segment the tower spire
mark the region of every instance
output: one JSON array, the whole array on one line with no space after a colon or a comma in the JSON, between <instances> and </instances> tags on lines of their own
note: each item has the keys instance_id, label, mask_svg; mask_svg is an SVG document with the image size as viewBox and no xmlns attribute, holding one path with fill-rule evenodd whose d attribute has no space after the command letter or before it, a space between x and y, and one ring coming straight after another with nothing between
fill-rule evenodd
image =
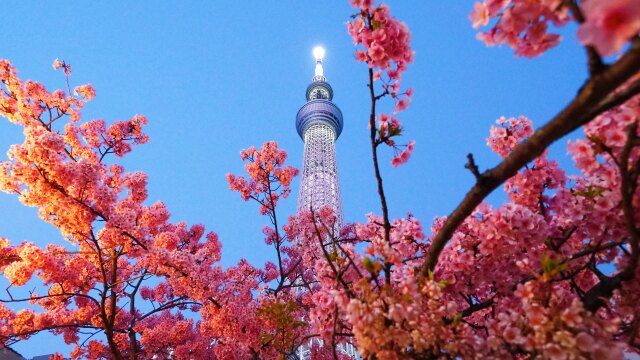
<instances>
[{"instance_id":1,"label":"tower spire","mask_svg":"<svg viewBox=\"0 0 640 360\"><path fill-rule=\"evenodd\" d=\"M316 60L315 73L314 77L313 77L312 81L326 81L326 78L324 77L323 60L325 53L325 52L324 48L318 46L313 49L313 54Z\"/></svg>"},{"instance_id":2,"label":"tower spire","mask_svg":"<svg viewBox=\"0 0 640 360\"><path fill-rule=\"evenodd\" d=\"M306 97L308 101L319 99L327 100L331 101L333 97L333 91L326 79L324 75L323 60L325 53L325 49L319 46L313 49L313 55L316 61L314 76L311 83L307 88Z\"/></svg>"}]
</instances>

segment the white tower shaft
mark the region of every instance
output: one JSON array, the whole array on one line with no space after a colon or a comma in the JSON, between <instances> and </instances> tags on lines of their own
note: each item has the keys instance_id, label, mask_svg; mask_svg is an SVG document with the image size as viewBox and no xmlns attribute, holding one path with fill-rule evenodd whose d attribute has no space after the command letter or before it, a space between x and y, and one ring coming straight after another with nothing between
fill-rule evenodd
<instances>
[{"instance_id":1,"label":"white tower shaft","mask_svg":"<svg viewBox=\"0 0 640 360\"><path fill-rule=\"evenodd\" d=\"M338 226L342 225L342 204L339 183L335 147L336 134L332 127L326 124L321 123L312 125L304 133L304 153L302 177L298 202L298 212L302 211L317 210L323 207L328 206L333 210L337 217Z\"/></svg>"}]
</instances>

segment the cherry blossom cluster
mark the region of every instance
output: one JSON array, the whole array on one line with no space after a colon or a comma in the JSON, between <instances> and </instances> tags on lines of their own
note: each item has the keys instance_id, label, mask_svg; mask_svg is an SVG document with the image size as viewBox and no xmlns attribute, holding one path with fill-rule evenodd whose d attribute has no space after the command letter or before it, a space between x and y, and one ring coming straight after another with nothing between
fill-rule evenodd
<instances>
[{"instance_id":1,"label":"cherry blossom cluster","mask_svg":"<svg viewBox=\"0 0 640 360\"><path fill-rule=\"evenodd\" d=\"M495 210L484 204L456 233L449 248L443 253L437 274L454 283L453 291L462 294L472 291L473 295L465 297L470 309L486 302L497 316L489 323L486 311L480 311L466 319L476 327L485 325L491 335L484 340L489 347L484 349L496 357L507 356L515 345L520 352L541 353L550 358L619 358L624 345L618 331L625 326L620 323L630 313L627 306L624 313L614 310L624 301L622 296L610 300L607 313L592 313L584 310L585 306L592 306L587 294L604 276L599 267L616 265L616 273L623 272L631 254L615 246L629 238L621 206L620 175L616 169L621 160L612 158L600 150L603 158L594 149L602 148L600 136L627 128L639 118L629 118L628 106L637 107L637 99L600 116L609 120L613 117L618 121L611 127L609 121L595 121L584 127L588 140L569 143L582 176L566 176L555 161L548 160L544 154L504 184L511 203ZM530 134L528 120L520 118L515 121L497 120L503 127L492 129L489 145L502 156L506 156L513 143L523 141ZM578 320L557 321L559 317L577 316ZM630 287L623 287L621 293L628 294ZM515 298L507 296L515 290Z\"/></svg>"},{"instance_id":2,"label":"cherry blossom cluster","mask_svg":"<svg viewBox=\"0 0 640 360\"><path fill-rule=\"evenodd\" d=\"M636 97L625 104L608 112L602 114L584 127L586 139L579 139L569 143L569 150L577 166L584 172L590 174L602 169L602 164L597 155L601 155L609 157L615 157L619 156L628 140L629 132L629 127L638 121L638 114L637 110L640 106L640 100Z\"/></svg>"},{"instance_id":3,"label":"cherry blossom cluster","mask_svg":"<svg viewBox=\"0 0 640 360\"><path fill-rule=\"evenodd\" d=\"M287 156L285 151L278 148L277 142L265 142L259 151L254 146L244 150L240 153L242 161L246 161L245 168L249 176L249 180L241 176L236 176L232 174L227 174L227 179L230 185L231 190L239 192L243 200L253 199L259 202L261 206L260 210L262 214L273 214L278 201L281 197L286 198L291 192L290 185L293 178L298 175L299 171L295 168L290 166L283 166Z\"/></svg>"},{"instance_id":4,"label":"cherry blossom cluster","mask_svg":"<svg viewBox=\"0 0 640 360\"><path fill-rule=\"evenodd\" d=\"M492 150L503 158L507 157L511 152L512 149L533 133L533 128L529 119L521 115L520 117L507 119L502 117L496 121L497 126L493 126L490 131L490 135L487 139L487 144Z\"/></svg>"},{"instance_id":5,"label":"cherry blossom cluster","mask_svg":"<svg viewBox=\"0 0 640 360\"><path fill-rule=\"evenodd\" d=\"M539 281L531 281L518 285L512 298L503 300L505 310L488 328L489 335L487 339L488 351L495 358L510 356L509 347L519 348L526 352L537 352L549 359L623 359L624 344L609 340L614 337L619 324L615 319L599 318L585 310L581 302L573 296L567 288Z\"/></svg>"},{"instance_id":6,"label":"cherry blossom cluster","mask_svg":"<svg viewBox=\"0 0 640 360\"><path fill-rule=\"evenodd\" d=\"M405 147L404 149L400 149L392 138L401 134L402 130L402 126L395 116L393 116L386 114L379 114L378 129L377 139L378 143L383 143L393 148L394 150L394 156L391 163L393 167L397 167L405 163L409 160L410 156L414 149L415 140L411 140Z\"/></svg>"},{"instance_id":7,"label":"cherry blossom cluster","mask_svg":"<svg viewBox=\"0 0 640 360\"><path fill-rule=\"evenodd\" d=\"M549 24L559 27L564 26L571 18L568 6L561 0L542 0L538 1L520 0L486 0L481 2L476 2L473 10L469 17L475 29L488 25L496 18L489 31L478 34L478 38L490 46L505 44L515 50L516 56L534 57L540 55L550 48L557 45L562 39L558 34L548 33Z\"/></svg>"},{"instance_id":8,"label":"cherry blossom cluster","mask_svg":"<svg viewBox=\"0 0 640 360\"><path fill-rule=\"evenodd\" d=\"M585 45L592 45L602 55L607 56L618 52L629 40L640 32L640 4L634 0L586 0L580 1L542 0L538 1L518 0L486 0L476 3L469 17L474 29L490 25L490 30L478 34L478 38L490 46L505 44L514 49L517 56L534 57L540 55L550 48L557 45L561 40L560 35L549 32L549 25L559 28L577 17L581 21L577 34L578 40Z\"/></svg>"},{"instance_id":9,"label":"cherry blossom cluster","mask_svg":"<svg viewBox=\"0 0 640 360\"><path fill-rule=\"evenodd\" d=\"M401 84L402 74L407 70L407 64L413 62L414 53L410 46L411 35L406 24L399 21L391 15L389 7L385 4L375 7L373 1L351 1L352 6L359 9L360 13L355 16L353 21L347 23L349 33L352 37L355 44L364 48L356 51L355 57L359 61L367 63L370 69L371 80L369 85L371 89L372 98L374 102L389 94L395 101L395 106L392 114L380 114L377 119L377 123L371 122L369 127L376 127L376 144L386 144L394 149L394 156L391 163L395 167L407 162L414 147L414 140L407 145L398 145L393 138L402 134L402 125L395 115L407 109L411 102L413 95L413 89L408 87L405 91L401 91ZM373 85L379 81L381 94L375 94Z\"/></svg>"}]
</instances>

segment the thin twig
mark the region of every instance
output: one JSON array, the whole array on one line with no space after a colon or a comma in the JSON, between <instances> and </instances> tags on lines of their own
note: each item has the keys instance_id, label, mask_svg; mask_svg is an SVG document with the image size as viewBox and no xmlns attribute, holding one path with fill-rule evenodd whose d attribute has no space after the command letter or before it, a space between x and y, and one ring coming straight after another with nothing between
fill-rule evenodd
<instances>
[{"instance_id":1,"label":"thin twig","mask_svg":"<svg viewBox=\"0 0 640 360\"><path fill-rule=\"evenodd\" d=\"M477 182L481 182L482 176L474 160L473 154L469 153L467 156L468 162L463 166L467 169L469 169L471 173L475 176Z\"/></svg>"}]
</instances>

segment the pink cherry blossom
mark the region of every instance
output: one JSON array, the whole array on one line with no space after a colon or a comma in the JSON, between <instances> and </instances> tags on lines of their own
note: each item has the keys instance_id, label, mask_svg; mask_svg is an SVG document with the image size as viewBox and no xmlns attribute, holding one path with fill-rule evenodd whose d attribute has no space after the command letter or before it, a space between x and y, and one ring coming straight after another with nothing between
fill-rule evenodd
<instances>
[{"instance_id":1,"label":"pink cherry blossom","mask_svg":"<svg viewBox=\"0 0 640 360\"><path fill-rule=\"evenodd\" d=\"M592 45L603 55L611 55L620 50L625 43L633 36L640 32L640 2L632 0L587 0L582 3L582 7L586 20L580 27L577 34L578 40L586 45Z\"/></svg>"},{"instance_id":2,"label":"pink cherry blossom","mask_svg":"<svg viewBox=\"0 0 640 360\"><path fill-rule=\"evenodd\" d=\"M561 39L558 34L548 33L549 24L559 27L567 23L570 19L568 7L559 0L530 1L526 0L486 0L474 3L474 8L469 17L475 29L492 24L489 31L478 33L477 38L482 41L488 46L492 46L505 44L514 49L516 56L535 57L540 55L558 44ZM494 18L498 19L495 23L490 21Z\"/></svg>"},{"instance_id":3,"label":"pink cherry blossom","mask_svg":"<svg viewBox=\"0 0 640 360\"><path fill-rule=\"evenodd\" d=\"M471 20L473 28L477 29L488 24L490 18L489 15L489 8L484 3L476 2L474 5L474 9L469 16L470 21Z\"/></svg>"}]
</instances>

